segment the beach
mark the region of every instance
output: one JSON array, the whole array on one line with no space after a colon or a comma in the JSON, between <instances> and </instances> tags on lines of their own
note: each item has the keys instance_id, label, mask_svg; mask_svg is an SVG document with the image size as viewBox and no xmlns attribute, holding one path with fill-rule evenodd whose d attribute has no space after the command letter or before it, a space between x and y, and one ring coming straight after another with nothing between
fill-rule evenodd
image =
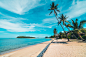
<instances>
[{"instance_id":1,"label":"beach","mask_svg":"<svg viewBox=\"0 0 86 57\"><path fill-rule=\"evenodd\" d=\"M1 55L0 56L1 57L37 57L42 50L51 42L51 40L49 41L38 44L34 45L21 49L8 53Z\"/></svg>"},{"instance_id":2,"label":"beach","mask_svg":"<svg viewBox=\"0 0 86 57\"><path fill-rule=\"evenodd\" d=\"M70 39L69 43L67 40L68 39L61 39L55 40L57 39L52 39L52 40L38 44L31 46L18 50L8 53L1 55L0 56L1 57L37 57L49 43L51 43L48 48L43 55L43 57L86 57L86 42L84 42L80 40L74 39ZM53 42L50 41L54 40L53 41Z\"/></svg>"},{"instance_id":3,"label":"beach","mask_svg":"<svg viewBox=\"0 0 86 57\"><path fill-rule=\"evenodd\" d=\"M50 45L44 54L43 57L86 57L86 42L82 42L81 40L79 41L75 40L71 40L71 42L67 42L67 39L60 39L58 40L54 40Z\"/></svg>"}]
</instances>

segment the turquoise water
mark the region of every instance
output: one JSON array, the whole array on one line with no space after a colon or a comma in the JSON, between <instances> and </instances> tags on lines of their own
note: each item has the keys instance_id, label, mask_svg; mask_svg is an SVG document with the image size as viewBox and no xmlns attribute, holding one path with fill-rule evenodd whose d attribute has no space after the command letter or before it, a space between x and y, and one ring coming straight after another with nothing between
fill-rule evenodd
<instances>
[{"instance_id":1,"label":"turquoise water","mask_svg":"<svg viewBox=\"0 0 86 57\"><path fill-rule=\"evenodd\" d=\"M22 39L16 38L0 38L0 53L11 50L20 48L28 46L37 44L47 41L52 40L50 39L30 39L20 38Z\"/></svg>"}]
</instances>

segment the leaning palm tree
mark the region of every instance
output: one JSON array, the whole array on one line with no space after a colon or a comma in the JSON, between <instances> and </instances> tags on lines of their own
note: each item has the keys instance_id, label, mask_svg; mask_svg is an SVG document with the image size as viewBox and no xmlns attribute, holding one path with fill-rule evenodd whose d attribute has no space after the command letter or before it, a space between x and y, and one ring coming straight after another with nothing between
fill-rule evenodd
<instances>
[{"instance_id":1,"label":"leaning palm tree","mask_svg":"<svg viewBox=\"0 0 86 57\"><path fill-rule=\"evenodd\" d=\"M77 38L73 33L67 26L65 22L70 23L69 21L66 21L68 17L67 18L65 14L65 17L62 13L60 17L59 16L60 22L60 23L63 22L63 25L66 26L69 31L73 34L75 38ZM59 23L58 22L58 24L59 24Z\"/></svg>"},{"instance_id":2,"label":"leaning palm tree","mask_svg":"<svg viewBox=\"0 0 86 57\"><path fill-rule=\"evenodd\" d=\"M54 38L57 33L56 28L54 28Z\"/></svg>"},{"instance_id":3,"label":"leaning palm tree","mask_svg":"<svg viewBox=\"0 0 86 57\"><path fill-rule=\"evenodd\" d=\"M58 23L59 21L57 17L57 12L60 12L57 7L59 5L57 4L55 7L54 2L52 2L52 5L50 4L51 5L51 8L49 10L52 10L49 15L54 11L54 13L56 18L58 20ZM61 26L63 30L65 32L67 39L68 39L67 35L62 25L61 25L61 23L59 23ZM56 11L58 11L56 12ZM68 41L69 41L69 40Z\"/></svg>"},{"instance_id":4,"label":"leaning palm tree","mask_svg":"<svg viewBox=\"0 0 86 57\"><path fill-rule=\"evenodd\" d=\"M75 22L72 20L72 25L70 24L67 25L67 27L73 28L74 31L77 32L78 36L84 41L84 40L81 36L79 32L79 29L83 28L83 24L85 24L86 22L86 20L80 21L80 23L79 25L77 21L79 20L77 18Z\"/></svg>"}]
</instances>

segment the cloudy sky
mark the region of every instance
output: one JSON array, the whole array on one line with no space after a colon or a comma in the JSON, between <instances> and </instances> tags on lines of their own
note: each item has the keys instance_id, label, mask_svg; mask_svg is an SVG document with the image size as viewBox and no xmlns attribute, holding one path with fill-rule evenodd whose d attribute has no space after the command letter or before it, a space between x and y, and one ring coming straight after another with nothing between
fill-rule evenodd
<instances>
[{"instance_id":1,"label":"cloudy sky","mask_svg":"<svg viewBox=\"0 0 86 57\"><path fill-rule=\"evenodd\" d=\"M57 25L57 21L54 14L53 13L50 15L49 16L50 11L48 9L50 8L50 4L53 2L55 2L55 4L59 4L58 7L58 8L60 11L60 13L58 13L58 16L63 13L63 14L68 16L69 18L66 20L71 21L71 19L76 20L74 19L78 18L78 22L82 21L80 20L85 20L86 18L86 0L0 0L0 38L14 38L18 36L28 36L43 37L53 35L53 29L56 28L58 32L58 33L62 31L63 31L61 27ZM67 32L67 29L64 25L64 27ZM84 24L84 28L86 27Z\"/></svg>"}]
</instances>

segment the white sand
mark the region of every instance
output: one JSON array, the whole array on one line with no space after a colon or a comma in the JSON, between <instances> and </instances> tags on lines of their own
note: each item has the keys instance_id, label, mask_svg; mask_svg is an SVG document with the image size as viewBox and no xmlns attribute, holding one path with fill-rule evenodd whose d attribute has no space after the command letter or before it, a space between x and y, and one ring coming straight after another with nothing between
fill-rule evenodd
<instances>
[{"instance_id":1,"label":"white sand","mask_svg":"<svg viewBox=\"0 0 86 57\"><path fill-rule=\"evenodd\" d=\"M80 43L73 41L75 42L68 42L68 44L58 43L51 43L51 44L46 51L43 56L44 57L86 57L86 43ZM58 40L53 41L56 42L66 42L68 40L62 39L63 40L59 39L61 40L56 41Z\"/></svg>"},{"instance_id":2,"label":"white sand","mask_svg":"<svg viewBox=\"0 0 86 57\"><path fill-rule=\"evenodd\" d=\"M6 54L0 55L0 57L37 57L37 56L48 44L52 41L46 41L48 42L44 42L40 44L35 45L28 47L15 51L11 52Z\"/></svg>"}]
</instances>

